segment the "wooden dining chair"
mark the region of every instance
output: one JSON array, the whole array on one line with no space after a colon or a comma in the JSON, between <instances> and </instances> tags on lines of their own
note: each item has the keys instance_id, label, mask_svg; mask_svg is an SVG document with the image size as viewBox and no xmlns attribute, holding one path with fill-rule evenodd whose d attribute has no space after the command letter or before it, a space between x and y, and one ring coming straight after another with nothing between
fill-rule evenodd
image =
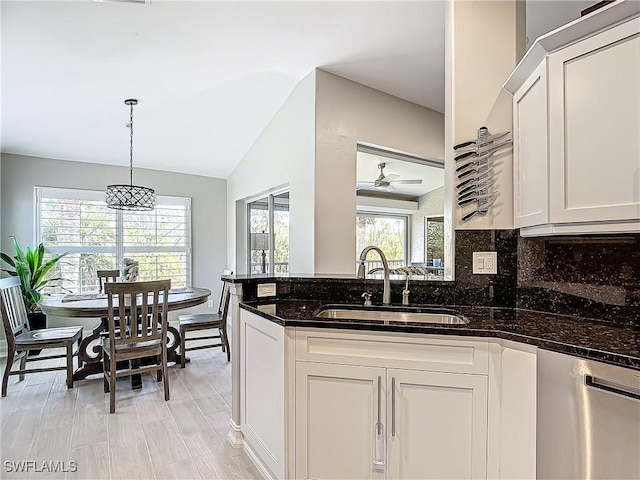
<instances>
[{"instance_id":1,"label":"wooden dining chair","mask_svg":"<svg viewBox=\"0 0 640 480\"><path fill-rule=\"evenodd\" d=\"M226 352L228 362L230 359L230 347L226 327L226 321L229 307L230 297L230 283L223 280L223 283L218 312L211 314L203 314L179 315L180 329L180 346L181 368L184 368L186 363L186 352L189 351L209 348L222 347L222 351ZM196 336L187 338L187 332L203 330L217 329L218 333L217 335ZM218 343L210 343L198 345L187 348L186 342L207 340L220 339ZM224 270L223 276L231 275L233 272L229 270Z\"/></svg>"},{"instance_id":2,"label":"wooden dining chair","mask_svg":"<svg viewBox=\"0 0 640 480\"><path fill-rule=\"evenodd\" d=\"M26 373L35 373L58 370L67 370L67 376L66 382L68 388L73 388L73 357L77 355L83 334L81 326L49 328L31 331L28 325L28 318L22 295L20 280L16 277L0 279L0 304L3 324L7 342L7 359L2 384L2 398L7 395L8 380L10 375L19 375L19 381L22 381ZM62 366L43 367L27 369L26 362L48 360L66 358L66 364ZM53 348L65 348L65 353L46 356L28 357L28 350L33 349L51 349ZM12 370L13 363L20 359L19 370ZM78 342L78 348L74 353L73 346L74 342Z\"/></svg>"},{"instance_id":3,"label":"wooden dining chair","mask_svg":"<svg viewBox=\"0 0 640 480\"><path fill-rule=\"evenodd\" d=\"M104 382L104 391L110 393L110 413L115 413L115 400L116 378L151 372L157 372L157 381L163 381L165 401L169 400L169 382L167 366L168 291L171 285L171 279L153 281L124 283L106 282L104 288L107 295L107 306L108 334L102 338ZM156 358L157 364L132 369L131 362L148 357ZM129 368L118 371L115 364L129 360Z\"/></svg>"},{"instance_id":4,"label":"wooden dining chair","mask_svg":"<svg viewBox=\"0 0 640 480\"><path fill-rule=\"evenodd\" d=\"M120 270L97 270L96 274L99 281L99 289L100 293L104 293L103 284L109 281L116 282L118 277L120 276Z\"/></svg>"}]
</instances>

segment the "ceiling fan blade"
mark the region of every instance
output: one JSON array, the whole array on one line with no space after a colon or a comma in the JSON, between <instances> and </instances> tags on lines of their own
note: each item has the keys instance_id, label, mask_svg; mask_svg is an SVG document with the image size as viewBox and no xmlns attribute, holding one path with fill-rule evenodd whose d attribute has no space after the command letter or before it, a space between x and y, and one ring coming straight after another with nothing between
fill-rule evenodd
<instances>
[{"instance_id":1,"label":"ceiling fan blade","mask_svg":"<svg viewBox=\"0 0 640 480\"><path fill-rule=\"evenodd\" d=\"M412 180L394 180L393 183L400 184L422 184L422 179L416 179Z\"/></svg>"},{"instance_id":2,"label":"ceiling fan blade","mask_svg":"<svg viewBox=\"0 0 640 480\"><path fill-rule=\"evenodd\" d=\"M384 177L384 181L388 182L393 181L400 176L396 174L389 174Z\"/></svg>"},{"instance_id":3,"label":"ceiling fan blade","mask_svg":"<svg viewBox=\"0 0 640 480\"><path fill-rule=\"evenodd\" d=\"M386 191L389 192L394 192L392 191L398 190L390 183L389 183L386 188Z\"/></svg>"}]
</instances>

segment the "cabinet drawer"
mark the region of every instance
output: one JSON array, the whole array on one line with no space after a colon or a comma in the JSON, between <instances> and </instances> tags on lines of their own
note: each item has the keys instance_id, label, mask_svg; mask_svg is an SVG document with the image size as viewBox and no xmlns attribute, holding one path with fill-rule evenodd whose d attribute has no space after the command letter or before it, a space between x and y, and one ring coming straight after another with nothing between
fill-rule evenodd
<instances>
[{"instance_id":1,"label":"cabinet drawer","mask_svg":"<svg viewBox=\"0 0 640 480\"><path fill-rule=\"evenodd\" d=\"M379 366L444 372L488 374L488 341L481 339L471 339L449 338L444 336L396 333L360 332L352 333L343 331L320 329L297 328L295 337L296 347L296 360L317 362L372 366Z\"/></svg>"}]
</instances>

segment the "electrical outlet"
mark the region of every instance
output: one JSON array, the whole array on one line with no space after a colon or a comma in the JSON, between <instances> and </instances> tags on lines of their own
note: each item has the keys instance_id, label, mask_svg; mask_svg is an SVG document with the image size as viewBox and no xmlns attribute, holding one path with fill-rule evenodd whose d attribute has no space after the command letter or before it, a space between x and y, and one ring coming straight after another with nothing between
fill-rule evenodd
<instances>
[{"instance_id":1,"label":"electrical outlet","mask_svg":"<svg viewBox=\"0 0 640 480\"><path fill-rule=\"evenodd\" d=\"M214 304L213 300L208 300L207 305L208 308L213 308Z\"/></svg>"},{"instance_id":2,"label":"electrical outlet","mask_svg":"<svg viewBox=\"0 0 640 480\"><path fill-rule=\"evenodd\" d=\"M473 274L497 274L497 252L473 252Z\"/></svg>"},{"instance_id":3,"label":"electrical outlet","mask_svg":"<svg viewBox=\"0 0 640 480\"><path fill-rule=\"evenodd\" d=\"M272 315L276 315L276 305L274 304L264 304L266 305L261 305L257 306L257 309L262 312Z\"/></svg>"},{"instance_id":4,"label":"electrical outlet","mask_svg":"<svg viewBox=\"0 0 640 480\"><path fill-rule=\"evenodd\" d=\"M257 297L263 297L276 296L276 284L274 283L267 283L263 284L258 284L257 289Z\"/></svg>"}]
</instances>

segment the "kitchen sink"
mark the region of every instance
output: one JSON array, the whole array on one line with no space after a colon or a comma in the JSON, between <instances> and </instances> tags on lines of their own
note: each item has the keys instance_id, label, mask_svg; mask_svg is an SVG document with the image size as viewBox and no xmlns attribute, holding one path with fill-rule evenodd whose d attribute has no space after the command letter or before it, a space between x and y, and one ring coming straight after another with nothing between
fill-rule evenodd
<instances>
[{"instance_id":1,"label":"kitchen sink","mask_svg":"<svg viewBox=\"0 0 640 480\"><path fill-rule=\"evenodd\" d=\"M452 312L435 309L404 307L367 307L356 305L327 305L320 308L313 313L316 318L333 319L343 319L384 322L407 322L422 323L445 324L467 324L469 320Z\"/></svg>"}]
</instances>

